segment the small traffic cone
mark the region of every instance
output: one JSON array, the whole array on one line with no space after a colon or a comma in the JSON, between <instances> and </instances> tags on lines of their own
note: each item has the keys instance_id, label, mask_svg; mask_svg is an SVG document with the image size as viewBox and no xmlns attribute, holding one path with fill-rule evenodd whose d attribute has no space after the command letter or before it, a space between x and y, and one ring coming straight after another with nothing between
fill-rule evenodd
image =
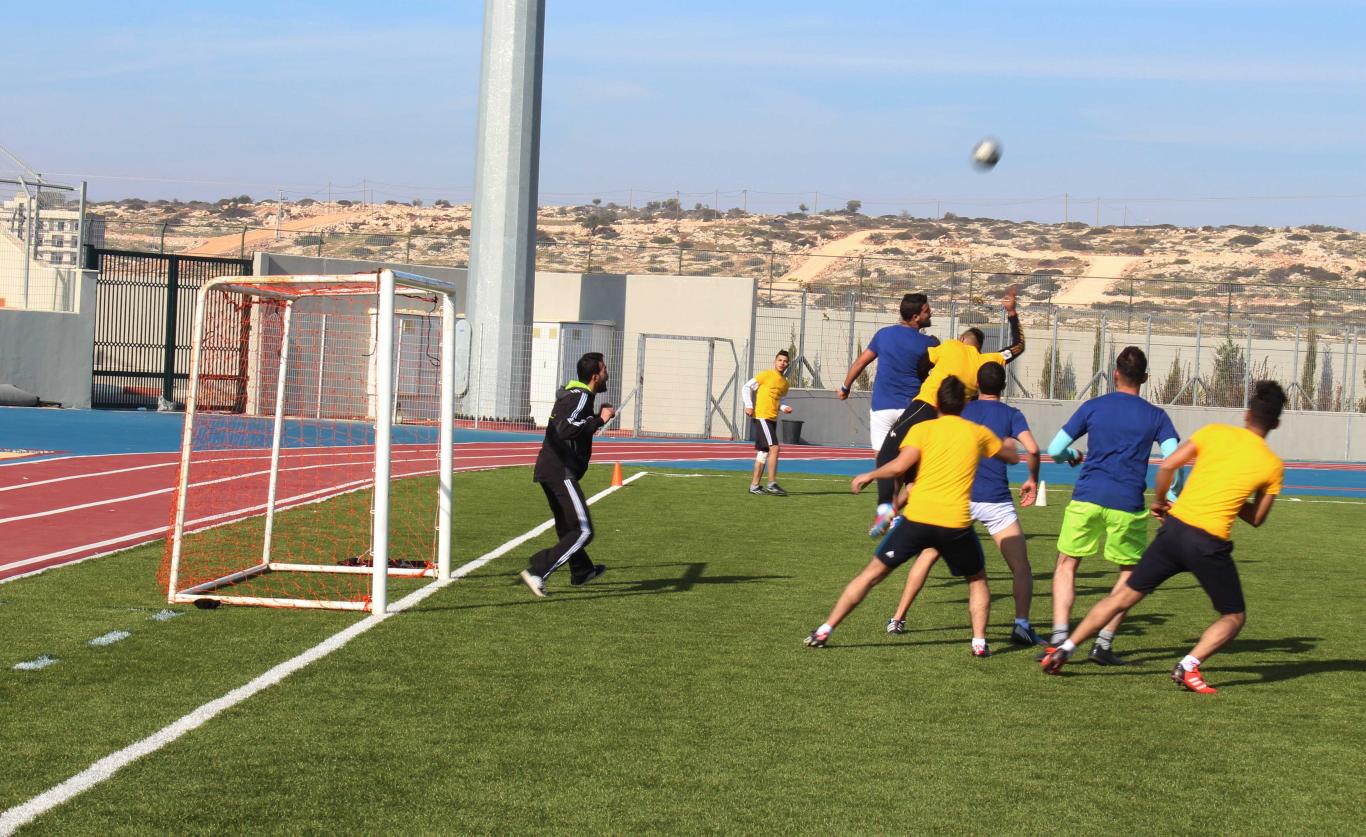
<instances>
[{"instance_id":1,"label":"small traffic cone","mask_svg":"<svg viewBox=\"0 0 1366 837\"><path fill-rule=\"evenodd\" d=\"M1035 505L1041 507L1047 506L1046 482L1040 481L1038 485Z\"/></svg>"},{"instance_id":2,"label":"small traffic cone","mask_svg":"<svg viewBox=\"0 0 1366 837\"><path fill-rule=\"evenodd\" d=\"M623 486L623 480L621 464L619 461L614 464L613 474L611 484L612 487L619 487Z\"/></svg>"}]
</instances>

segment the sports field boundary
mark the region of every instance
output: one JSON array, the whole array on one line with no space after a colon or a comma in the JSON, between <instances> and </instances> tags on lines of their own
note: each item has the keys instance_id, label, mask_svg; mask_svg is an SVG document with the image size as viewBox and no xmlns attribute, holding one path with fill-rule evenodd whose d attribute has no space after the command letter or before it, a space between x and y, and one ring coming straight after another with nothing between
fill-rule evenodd
<instances>
[{"instance_id":1,"label":"sports field boundary","mask_svg":"<svg viewBox=\"0 0 1366 837\"><path fill-rule=\"evenodd\" d=\"M411 608L445 587L551 529L555 524L552 518L454 570L449 579L435 581L394 602L387 613L371 615L349 626L309 649L273 667L256 678L216 699L204 704L154 733L103 758L68 779L27 801L0 813L0 837L6 837L33 820L111 778L120 770L142 757L154 753L208 722L220 714L337 650L394 615ZM648 471L640 471L623 480L623 486L611 486L588 498L587 504L592 505L626 485L647 475Z\"/></svg>"}]
</instances>

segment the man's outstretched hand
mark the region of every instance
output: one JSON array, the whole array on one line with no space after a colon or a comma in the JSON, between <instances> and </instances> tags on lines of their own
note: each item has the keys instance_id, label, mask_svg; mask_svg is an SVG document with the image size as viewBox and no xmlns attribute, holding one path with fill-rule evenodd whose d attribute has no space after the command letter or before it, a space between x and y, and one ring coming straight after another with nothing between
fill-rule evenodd
<instances>
[{"instance_id":1,"label":"man's outstretched hand","mask_svg":"<svg viewBox=\"0 0 1366 837\"><path fill-rule=\"evenodd\" d=\"M1016 300L1020 286L1017 282L1008 287L1002 300L1002 304L1008 316L1014 316L1017 314L1016 305Z\"/></svg>"},{"instance_id":2,"label":"man's outstretched hand","mask_svg":"<svg viewBox=\"0 0 1366 837\"><path fill-rule=\"evenodd\" d=\"M602 404L598 415L603 424L610 422L616 416L616 409L610 404Z\"/></svg>"}]
</instances>

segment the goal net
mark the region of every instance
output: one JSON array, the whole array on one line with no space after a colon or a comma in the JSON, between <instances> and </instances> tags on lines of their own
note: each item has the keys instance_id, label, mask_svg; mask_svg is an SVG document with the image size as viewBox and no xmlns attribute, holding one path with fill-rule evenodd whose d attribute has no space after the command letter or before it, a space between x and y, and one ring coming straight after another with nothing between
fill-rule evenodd
<instances>
[{"instance_id":1,"label":"goal net","mask_svg":"<svg viewBox=\"0 0 1366 837\"><path fill-rule=\"evenodd\" d=\"M212 602L267 606L385 611L390 577L450 577L455 287L446 282L393 270L344 276L226 277L209 281L199 292L179 475L161 576L171 603Z\"/></svg>"}]
</instances>

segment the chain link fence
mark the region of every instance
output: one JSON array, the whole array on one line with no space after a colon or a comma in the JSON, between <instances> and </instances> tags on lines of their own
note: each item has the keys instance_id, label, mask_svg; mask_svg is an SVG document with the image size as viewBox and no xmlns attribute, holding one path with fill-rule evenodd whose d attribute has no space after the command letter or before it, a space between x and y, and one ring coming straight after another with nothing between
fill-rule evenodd
<instances>
[{"instance_id":1,"label":"chain link fence","mask_svg":"<svg viewBox=\"0 0 1366 837\"><path fill-rule=\"evenodd\" d=\"M80 246L82 242L82 193L79 188L43 183L19 177L0 179L0 186L13 185L16 189L0 203L0 308L69 313L77 308L79 289Z\"/></svg>"}]
</instances>

